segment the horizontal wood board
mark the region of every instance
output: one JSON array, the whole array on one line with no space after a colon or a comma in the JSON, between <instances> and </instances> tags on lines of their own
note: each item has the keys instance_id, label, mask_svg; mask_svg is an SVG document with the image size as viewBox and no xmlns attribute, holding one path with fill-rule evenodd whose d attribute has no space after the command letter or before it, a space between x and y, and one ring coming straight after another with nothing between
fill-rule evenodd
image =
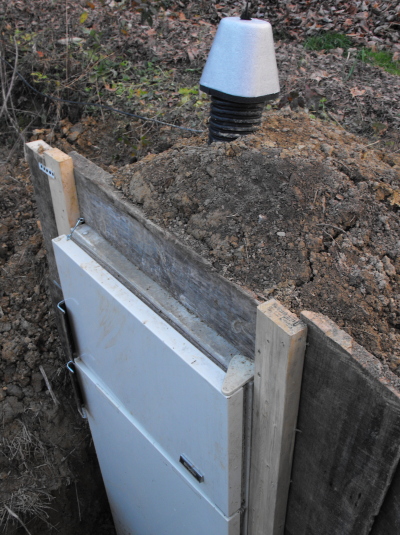
<instances>
[{"instance_id":1,"label":"horizontal wood board","mask_svg":"<svg viewBox=\"0 0 400 535\"><path fill-rule=\"evenodd\" d=\"M228 369L231 358L237 354L237 348L230 344L196 316L190 312L167 292L135 266L89 226L85 224L79 226L74 232L71 239L76 243L105 269L182 335L224 370Z\"/></svg>"},{"instance_id":2,"label":"horizontal wood board","mask_svg":"<svg viewBox=\"0 0 400 535\"><path fill-rule=\"evenodd\" d=\"M167 291L190 311L195 314L247 357L254 359L256 315L258 302L253 296L216 273L213 267L197 254L180 242L173 235L146 219L139 210L126 200L113 188L110 175L100 168L77 153L73 152L69 155L73 158L77 192L81 215L89 225L129 260Z\"/></svg>"},{"instance_id":3,"label":"horizontal wood board","mask_svg":"<svg viewBox=\"0 0 400 535\"><path fill-rule=\"evenodd\" d=\"M285 535L320 535L325 532L331 535L365 535L370 533L374 518L378 514L399 462L400 452L400 380L333 322L321 314L305 312L300 317L308 327L308 341L304 364L303 378L292 473L292 482L289 497Z\"/></svg>"}]
</instances>

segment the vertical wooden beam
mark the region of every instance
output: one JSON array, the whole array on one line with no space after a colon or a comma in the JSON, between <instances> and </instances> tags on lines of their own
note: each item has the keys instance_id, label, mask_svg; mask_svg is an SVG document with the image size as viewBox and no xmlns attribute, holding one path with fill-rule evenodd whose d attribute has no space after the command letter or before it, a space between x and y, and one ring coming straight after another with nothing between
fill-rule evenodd
<instances>
[{"instance_id":1,"label":"vertical wooden beam","mask_svg":"<svg viewBox=\"0 0 400 535\"><path fill-rule=\"evenodd\" d=\"M52 156L54 150L48 144L41 140L26 143L26 157L30 168L31 178L34 188L35 195L43 236L44 244L47 254L48 265L49 291L54 310L56 311L55 318L63 349L68 348L68 338L65 332L64 324L60 316L57 312L56 306L63 298L63 294L61 288L51 240L61 234L58 227L56 215L53 205L53 199L49 181L53 180L43 169L51 165L53 166ZM57 165L60 163L60 174L57 176L61 176L64 169L63 161L66 160L58 156L62 161L55 164L52 170L54 174L58 173ZM65 231L65 218L63 215L63 228ZM50 153L50 159L45 160L47 153ZM66 209L66 213L73 214L72 210Z\"/></svg>"},{"instance_id":2,"label":"vertical wooden beam","mask_svg":"<svg viewBox=\"0 0 400 535\"><path fill-rule=\"evenodd\" d=\"M49 176L49 184L53 205L57 227L59 234L69 234L71 229L76 223L79 216L79 209L74 177L73 162L72 158L57 148L44 151L45 166L52 171L55 177Z\"/></svg>"},{"instance_id":3,"label":"vertical wooden beam","mask_svg":"<svg viewBox=\"0 0 400 535\"><path fill-rule=\"evenodd\" d=\"M248 535L283 535L294 445L307 329L303 322L274 299L260 305L257 310L253 416L252 445L251 457Z\"/></svg>"}]
</instances>

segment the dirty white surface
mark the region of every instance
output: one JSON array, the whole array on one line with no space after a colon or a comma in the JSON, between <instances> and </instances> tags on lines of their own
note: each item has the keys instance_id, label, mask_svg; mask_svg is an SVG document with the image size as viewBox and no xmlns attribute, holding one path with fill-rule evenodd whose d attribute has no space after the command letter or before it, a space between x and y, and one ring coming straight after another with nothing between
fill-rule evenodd
<instances>
[{"instance_id":1,"label":"dirty white surface","mask_svg":"<svg viewBox=\"0 0 400 535\"><path fill-rule=\"evenodd\" d=\"M54 240L54 247L67 308L72 321L79 357L76 361L80 380L83 384L90 426L117 528L120 533L238 534L240 527L243 407L243 388L227 398L221 391L226 374L71 241L61 237ZM178 460L184 455L205 479L200 483Z\"/></svg>"}]
</instances>

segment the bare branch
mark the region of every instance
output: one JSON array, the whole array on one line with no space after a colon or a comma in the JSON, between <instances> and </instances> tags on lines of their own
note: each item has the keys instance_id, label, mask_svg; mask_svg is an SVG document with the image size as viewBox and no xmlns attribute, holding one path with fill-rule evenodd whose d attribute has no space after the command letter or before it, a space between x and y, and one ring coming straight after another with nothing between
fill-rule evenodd
<instances>
[{"instance_id":1,"label":"bare branch","mask_svg":"<svg viewBox=\"0 0 400 535\"><path fill-rule=\"evenodd\" d=\"M6 110L8 101L10 98L12 90L14 85L17 72L18 58L18 46L16 41L14 38L15 50L15 55L14 66L12 75L8 90L6 95L6 82L7 84L5 69L1 71L1 81L3 97L3 105L0 111L0 119Z\"/></svg>"}]
</instances>

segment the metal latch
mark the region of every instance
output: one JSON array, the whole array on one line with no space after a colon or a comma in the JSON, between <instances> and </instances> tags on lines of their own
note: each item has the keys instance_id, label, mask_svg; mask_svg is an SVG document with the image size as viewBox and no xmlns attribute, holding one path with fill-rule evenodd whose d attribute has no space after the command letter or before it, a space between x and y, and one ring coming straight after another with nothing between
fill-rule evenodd
<instances>
[{"instance_id":1,"label":"metal latch","mask_svg":"<svg viewBox=\"0 0 400 535\"><path fill-rule=\"evenodd\" d=\"M87 418L87 414L84 405L84 400L79 382L77 377L75 365L76 352L70 323L68 316L68 312L64 300L57 303L57 309L61 312L62 324L67 344L66 348L68 361L66 365L67 369L69 370L74 397L77 407L79 413L82 418Z\"/></svg>"},{"instance_id":2,"label":"metal latch","mask_svg":"<svg viewBox=\"0 0 400 535\"><path fill-rule=\"evenodd\" d=\"M180 457L179 461L190 473L199 483L204 482L204 477L193 464L191 461L189 461L185 455L180 455Z\"/></svg>"},{"instance_id":3,"label":"metal latch","mask_svg":"<svg viewBox=\"0 0 400 535\"><path fill-rule=\"evenodd\" d=\"M67 240L69 240L71 239L74 232L79 225L84 223L85 221L86 220L82 217L79 217L75 225L71 230L70 234L67 235Z\"/></svg>"}]
</instances>

